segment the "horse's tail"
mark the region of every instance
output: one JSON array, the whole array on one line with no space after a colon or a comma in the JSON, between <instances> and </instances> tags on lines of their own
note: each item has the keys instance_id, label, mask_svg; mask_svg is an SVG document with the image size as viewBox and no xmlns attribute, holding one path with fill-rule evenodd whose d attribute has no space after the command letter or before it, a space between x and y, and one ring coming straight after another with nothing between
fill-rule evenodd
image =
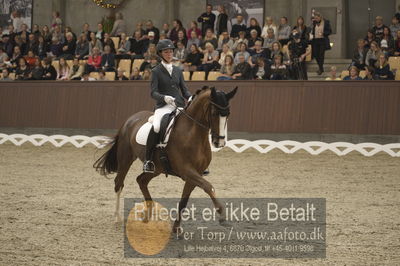
<instances>
[{"instance_id":1,"label":"horse's tail","mask_svg":"<svg viewBox=\"0 0 400 266\"><path fill-rule=\"evenodd\" d=\"M109 145L111 145L111 146L93 165L93 166L101 175L106 176L113 173L117 172L118 166L117 153L117 149L119 137L118 133L114 138Z\"/></svg>"}]
</instances>

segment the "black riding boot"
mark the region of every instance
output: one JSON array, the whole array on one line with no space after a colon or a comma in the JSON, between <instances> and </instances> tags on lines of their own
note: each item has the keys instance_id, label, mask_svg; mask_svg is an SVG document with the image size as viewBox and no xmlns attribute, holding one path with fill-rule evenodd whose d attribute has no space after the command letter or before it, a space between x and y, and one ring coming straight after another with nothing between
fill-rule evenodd
<instances>
[{"instance_id":1,"label":"black riding boot","mask_svg":"<svg viewBox=\"0 0 400 266\"><path fill-rule=\"evenodd\" d=\"M149 133L146 145L146 154L145 161L143 167L143 172L150 173L154 173L155 169L155 166L153 160L153 153L158 141L158 133L154 132L154 128L152 127Z\"/></svg>"}]
</instances>

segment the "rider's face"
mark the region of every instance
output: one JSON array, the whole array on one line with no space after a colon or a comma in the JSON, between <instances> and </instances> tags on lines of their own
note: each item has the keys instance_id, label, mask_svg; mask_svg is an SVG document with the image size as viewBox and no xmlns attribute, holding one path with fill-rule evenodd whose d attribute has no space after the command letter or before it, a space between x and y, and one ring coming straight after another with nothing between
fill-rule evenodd
<instances>
[{"instance_id":1,"label":"rider's face","mask_svg":"<svg viewBox=\"0 0 400 266\"><path fill-rule=\"evenodd\" d=\"M161 53L163 58L166 62L171 63L173 58L173 49L165 49L167 50L163 50Z\"/></svg>"}]
</instances>

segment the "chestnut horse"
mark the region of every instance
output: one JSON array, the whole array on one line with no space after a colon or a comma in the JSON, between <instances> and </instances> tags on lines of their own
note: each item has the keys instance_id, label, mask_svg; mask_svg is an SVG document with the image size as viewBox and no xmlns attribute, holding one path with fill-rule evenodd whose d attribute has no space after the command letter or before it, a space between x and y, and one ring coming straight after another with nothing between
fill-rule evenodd
<instances>
[{"instance_id":1,"label":"chestnut horse","mask_svg":"<svg viewBox=\"0 0 400 266\"><path fill-rule=\"evenodd\" d=\"M230 112L229 102L235 95L237 87L227 94L214 88L205 87L194 94L192 101L181 112L176 118L174 127L170 135L166 149L172 171L185 181L177 219L174 224L174 232L180 226L181 212L186 206L191 193L195 187L200 187L210 196L216 209L220 216L220 223L225 224L224 208L217 199L214 188L202 175L209 165L211 160L211 150L209 138L210 130L212 145L217 148L225 146L227 119ZM117 173L114 181L117 198L115 213L117 221L121 221L119 209L120 195L123 188L126 175L132 163L138 158L143 162L145 155L145 146L136 143L136 135L141 126L147 122L152 113L147 111L142 111L131 116L123 125L111 143L111 147L93 165L100 174L105 175L113 173ZM157 149L154 153L155 173L141 173L136 180L147 203L152 201L148 188L148 183L155 177L165 172L159 158L159 152Z\"/></svg>"}]
</instances>

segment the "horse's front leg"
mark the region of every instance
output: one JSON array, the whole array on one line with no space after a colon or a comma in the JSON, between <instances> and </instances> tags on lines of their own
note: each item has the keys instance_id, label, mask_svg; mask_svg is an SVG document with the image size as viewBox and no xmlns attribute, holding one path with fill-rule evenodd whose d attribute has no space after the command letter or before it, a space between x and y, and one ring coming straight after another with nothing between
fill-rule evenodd
<instances>
[{"instance_id":1,"label":"horse's front leg","mask_svg":"<svg viewBox=\"0 0 400 266\"><path fill-rule=\"evenodd\" d=\"M219 222L221 225L225 226L229 226L229 225L226 220L225 210L220 202L217 198L216 195L215 190L211 184L210 182L209 182L198 173L194 171L190 172L185 175L187 178L187 182L190 182L196 186L200 187L201 188L209 195L213 202L215 208L219 214L220 215Z\"/></svg>"},{"instance_id":2,"label":"horse's front leg","mask_svg":"<svg viewBox=\"0 0 400 266\"><path fill-rule=\"evenodd\" d=\"M181 199L179 203L178 210L179 208L178 213L177 220L175 220L173 227L173 232L177 234L181 233L178 231L180 227L181 221L182 211L187 205L190 195L196 186L190 182L186 181L184 186Z\"/></svg>"},{"instance_id":3,"label":"horse's front leg","mask_svg":"<svg viewBox=\"0 0 400 266\"><path fill-rule=\"evenodd\" d=\"M148 173L141 173L137 178L137 183L138 183L142 193L143 194L146 205L146 209L148 213L151 213L153 206L152 198L148 189L148 183L156 176L158 176L156 174ZM144 222L148 222L148 217L147 213L145 213L143 219Z\"/></svg>"}]
</instances>

